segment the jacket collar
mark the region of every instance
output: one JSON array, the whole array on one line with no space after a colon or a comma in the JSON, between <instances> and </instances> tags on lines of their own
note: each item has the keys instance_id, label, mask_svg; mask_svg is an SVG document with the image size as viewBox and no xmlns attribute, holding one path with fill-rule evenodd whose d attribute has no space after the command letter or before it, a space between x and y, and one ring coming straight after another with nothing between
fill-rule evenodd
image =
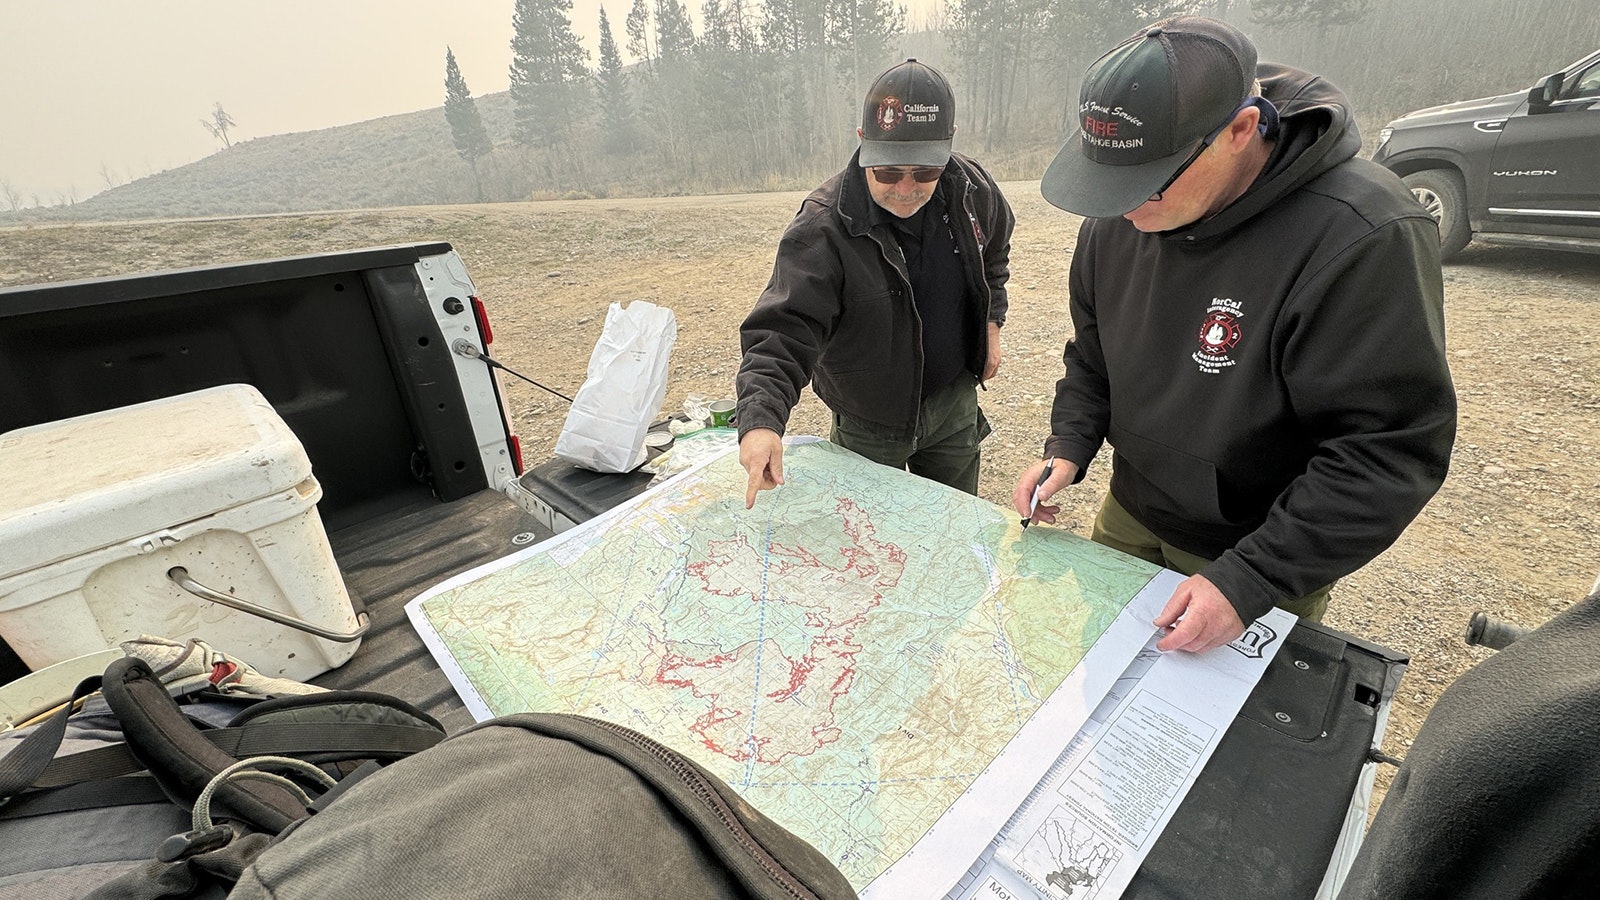
<instances>
[{"instance_id":1,"label":"jacket collar","mask_svg":"<svg viewBox=\"0 0 1600 900\"><path fill-rule=\"evenodd\" d=\"M840 175L841 184L839 192L838 210L847 232L854 236L864 236L869 232L872 222L870 206L873 202L868 191L865 169L859 165L859 146Z\"/></svg>"}]
</instances>

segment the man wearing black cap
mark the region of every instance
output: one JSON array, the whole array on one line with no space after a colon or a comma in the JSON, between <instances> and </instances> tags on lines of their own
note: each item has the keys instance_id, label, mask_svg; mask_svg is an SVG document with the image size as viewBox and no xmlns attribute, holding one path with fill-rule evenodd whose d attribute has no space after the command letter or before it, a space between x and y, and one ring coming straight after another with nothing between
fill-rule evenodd
<instances>
[{"instance_id":1,"label":"man wearing black cap","mask_svg":"<svg viewBox=\"0 0 1600 900\"><path fill-rule=\"evenodd\" d=\"M783 483L781 435L807 381L834 413L830 440L863 456L977 494L980 443L990 430L977 402L976 386L994 376L1000 364L1000 329L1006 316L1012 212L992 178L975 161L951 150L955 130L953 92L941 72L912 58L880 74L866 96L857 152L845 169L808 195L780 242L771 279L741 328L742 360L737 379L740 458L748 472L747 507L753 506L757 493Z\"/></svg>"},{"instance_id":2,"label":"man wearing black cap","mask_svg":"<svg viewBox=\"0 0 1600 900\"><path fill-rule=\"evenodd\" d=\"M1346 97L1323 79L1282 65L1261 64L1249 39L1221 21L1183 16L1140 31L1087 69L1080 94L1079 133L1070 138L1042 179L1042 194L1054 205L1085 216L1072 261L1069 290L1074 337L1066 346L1044 454L1057 462L1038 494L1044 499L1079 480L1104 441L1116 448L1109 491L1093 527L1093 539L1189 574L1154 624L1170 630L1157 646L1199 652L1227 642L1275 604L1312 619L1320 617L1332 584L1387 549L1439 487L1447 471L1455 427L1455 395L1445 359L1438 228L1391 173L1356 156L1361 144ZM1021 474L1013 501L1025 514L1044 462ZM1033 519L1051 522L1059 507L1043 504Z\"/></svg>"}]
</instances>

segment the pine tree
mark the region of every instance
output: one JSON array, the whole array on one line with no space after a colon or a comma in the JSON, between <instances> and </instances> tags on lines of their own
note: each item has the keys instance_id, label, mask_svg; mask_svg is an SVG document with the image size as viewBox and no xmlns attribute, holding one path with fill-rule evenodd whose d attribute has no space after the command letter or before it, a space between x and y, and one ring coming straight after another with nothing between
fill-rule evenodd
<instances>
[{"instance_id":1,"label":"pine tree","mask_svg":"<svg viewBox=\"0 0 1600 900\"><path fill-rule=\"evenodd\" d=\"M656 10L657 54L664 61L681 61L687 58L693 47L694 35L686 6L681 0L656 0Z\"/></svg>"},{"instance_id":2,"label":"pine tree","mask_svg":"<svg viewBox=\"0 0 1600 900\"><path fill-rule=\"evenodd\" d=\"M469 164L473 175L476 199L481 203L483 199L478 160L492 151L492 144L477 107L450 48L447 46L444 111L458 155Z\"/></svg>"},{"instance_id":3,"label":"pine tree","mask_svg":"<svg viewBox=\"0 0 1600 900\"><path fill-rule=\"evenodd\" d=\"M800 169L811 163L818 147L830 145L828 124L837 124L826 110L839 108L821 71L825 68L825 0L765 0L760 31L764 53L768 59L767 70L774 75L774 89L782 111L777 120L780 129L775 157L783 169ZM858 99L842 108L850 109Z\"/></svg>"},{"instance_id":4,"label":"pine tree","mask_svg":"<svg viewBox=\"0 0 1600 900\"><path fill-rule=\"evenodd\" d=\"M681 0L655 0L654 13L656 40L656 58L642 91L643 121L665 154L668 165L691 177L697 174L690 139L696 102L696 80L692 56L695 40L687 9Z\"/></svg>"},{"instance_id":5,"label":"pine tree","mask_svg":"<svg viewBox=\"0 0 1600 900\"><path fill-rule=\"evenodd\" d=\"M603 5L599 11L599 42L600 58L597 79L603 120L601 124L603 146L610 153L630 152L635 148L636 138L632 104L617 45Z\"/></svg>"},{"instance_id":6,"label":"pine tree","mask_svg":"<svg viewBox=\"0 0 1600 900\"><path fill-rule=\"evenodd\" d=\"M588 54L572 30L570 20L571 0L515 0L513 16L512 61L510 68L510 91L514 104L514 138L521 144L550 146L567 138L584 101L589 78L587 66Z\"/></svg>"},{"instance_id":7,"label":"pine tree","mask_svg":"<svg viewBox=\"0 0 1600 900\"><path fill-rule=\"evenodd\" d=\"M828 41L832 50L838 55L840 76L844 87L850 95L864 95L872 78L895 61L889 58L892 39L904 30L906 9L888 0L829 0L826 8Z\"/></svg>"},{"instance_id":8,"label":"pine tree","mask_svg":"<svg viewBox=\"0 0 1600 900\"><path fill-rule=\"evenodd\" d=\"M652 59L652 49L650 41L650 16L646 0L634 0L625 22L625 31L628 37L627 48L635 60L649 64Z\"/></svg>"}]
</instances>

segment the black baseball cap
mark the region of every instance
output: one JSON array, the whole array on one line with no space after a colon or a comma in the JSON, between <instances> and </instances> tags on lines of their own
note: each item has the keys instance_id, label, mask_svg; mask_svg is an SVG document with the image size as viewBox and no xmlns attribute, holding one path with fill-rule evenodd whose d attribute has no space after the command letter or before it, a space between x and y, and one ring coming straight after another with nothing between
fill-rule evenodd
<instances>
[{"instance_id":1,"label":"black baseball cap","mask_svg":"<svg viewBox=\"0 0 1600 900\"><path fill-rule=\"evenodd\" d=\"M866 95L861 126L862 135L859 166L944 166L949 160L954 133L955 98L946 77L932 66L912 58L890 68L878 76Z\"/></svg>"},{"instance_id":2,"label":"black baseball cap","mask_svg":"<svg viewBox=\"0 0 1600 900\"><path fill-rule=\"evenodd\" d=\"M1081 89L1077 133L1068 139L1041 179L1041 193L1052 205L1088 217L1119 217L1143 204L1182 166L1202 139L1228 122L1252 93L1258 54L1249 38L1225 22L1190 16L1168 19L1137 33L1102 56L1086 69Z\"/></svg>"}]
</instances>

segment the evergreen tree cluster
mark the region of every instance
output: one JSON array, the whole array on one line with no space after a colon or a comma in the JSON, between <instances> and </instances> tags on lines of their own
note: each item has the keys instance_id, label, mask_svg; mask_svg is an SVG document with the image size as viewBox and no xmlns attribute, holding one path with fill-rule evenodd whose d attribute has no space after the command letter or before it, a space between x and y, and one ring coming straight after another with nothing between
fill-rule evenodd
<instances>
[{"instance_id":1,"label":"evergreen tree cluster","mask_svg":"<svg viewBox=\"0 0 1600 900\"><path fill-rule=\"evenodd\" d=\"M476 130L482 125L453 56L447 52L446 115L458 151L471 168L475 195L496 198L762 188L778 183L798 185L838 166L852 147L860 97L876 74L898 61L907 11L892 0L704 0L694 15L683 0L630 0L618 35L604 6L597 19L599 58L593 69L570 20L571 0L516 0L513 6L512 127L485 152Z\"/></svg>"},{"instance_id":2,"label":"evergreen tree cluster","mask_svg":"<svg viewBox=\"0 0 1600 900\"><path fill-rule=\"evenodd\" d=\"M999 154L1029 168L1053 152L1071 118L1077 75L1091 58L1144 22L1172 14L1219 11L1215 0L944 0L937 20L922 33L907 34L907 8L894 0L702 0L693 14L684 0L627 0L620 39L604 6L597 17L599 59L593 69L571 21L571 0L514 0L510 92L514 115L511 127L486 153L467 110L471 100L452 57L447 57L446 112L458 150L471 169L474 195L482 199L748 190L809 187L844 164L855 144L861 100L875 75L911 54L944 69L957 89L958 147L974 153Z\"/></svg>"},{"instance_id":3,"label":"evergreen tree cluster","mask_svg":"<svg viewBox=\"0 0 1600 900\"><path fill-rule=\"evenodd\" d=\"M471 170L473 195L484 199L720 192L809 188L840 167L855 146L861 99L874 76L910 55L934 64L948 74L957 93L957 149L976 155L1001 178L1037 178L1075 122L1079 77L1089 62L1145 24L1173 15L1208 15L1233 22L1253 34L1264 59L1287 61L1332 78L1356 101L1357 115L1392 116L1421 104L1408 102L1435 63L1403 53L1409 31L1456 27L1438 16L1436 0L1026 0L944 0L932 17L909 32L907 8L895 0L701 0L694 11L682 0L615 0L628 9L601 9L597 20L599 57L592 65L571 20L571 0L514 0L510 82L511 120L503 132L483 134L454 58L447 53L446 112L458 152ZM1581 23L1578 0L1516 0L1532 9L1529 19ZM1459 76L1435 88L1445 96L1462 90ZM1406 92L1393 90L1397 73L1408 81ZM1461 0L1479 7L1501 0ZM620 36L611 14L622 15Z\"/></svg>"}]
</instances>

